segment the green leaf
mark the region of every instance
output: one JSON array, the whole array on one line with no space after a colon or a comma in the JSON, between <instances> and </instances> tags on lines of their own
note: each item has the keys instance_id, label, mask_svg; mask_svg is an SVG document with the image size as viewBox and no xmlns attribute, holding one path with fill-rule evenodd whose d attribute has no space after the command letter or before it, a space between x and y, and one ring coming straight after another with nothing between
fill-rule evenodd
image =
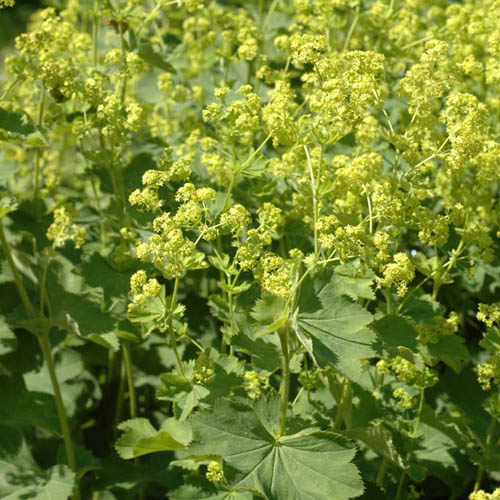
<instances>
[{"instance_id":1,"label":"green leaf","mask_svg":"<svg viewBox=\"0 0 500 500\"><path fill-rule=\"evenodd\" d=\"M58 352L54 359L56 364L57 376L59 383L62 384L68 381L75 380L84 370L84 364L79 353L77 351L69 349L65 349ZM45 362L39 370L28 373L24 375L24 379L29 390L32 391L45 392L54 395L47 364Z\"/></svg>"},{"instance_id":2,"label":"green leaf","mask_svg":"<svg viewBox=\"0 0 500 500\"><path fill-rule=\"evenodd\" d=\"M45 472L38 475L27 476L24 470L20 475L17 484L12 485L8 485L4 488L0 486L0 495L3 500L23 500L27 498L35 498L41 500L67 500L71 495L75 486L74 472L65 465L57 465L52 467Z\"/></svg>"},{"instance_id":3,"label":"green leaf","mask_svg":"<svg viewBox=\"0 0 500 500\"><path fill-rule=\"evenodd\" d=\"M433 344L429 344L426 346L429 354L434 358L431 364L435 364L439 361L442 361L455 371L457 374L461 369L464 362L470 360L470 356L468 351L464 345L464 339L456 334L453 334L448 336L444 336L439 339L437 343ZM427 357L423 354L424 359Z\"/></svg>"},{"instance_id":4,"label":"green leaf","mask_svg":"<svg viewBox=\"0 0 500 500\"><path fill-rule=\"evenodd\" d=\"M237 170L241 175L250 179L256 178L261 176L265 171L267 166L268 160L267 158L260 156L249 162L245 164L243 168Z\"/></svg>"},{"instance_id":5,"label":"green leaf","mask_svg":"<svg viewBox=\"0 0 500 500\"><path fill-rule=\"evenodd\" d=\"M79 270L79 274L84 278L86 286L101 289L107 303L110 303L111 299L115 298L126 297L129 287L131 272L120 272L116 270L98 253L94 252L90 257L83 262Z\"/></svg>"},{"instance_id":6,"label":"green leaf","mask_svg":"<svg viewBox=\"0 0 500 500\"><path fill-rule=\"evenodd\" d=\"M182 443L173 438L169 431L157 431L146 418L137 418L123 422L118 425L118 429L124 431L123 435L119 438L115 444L115 448L119 455L124 459L130 459L156 452L178 450L184 449L188 443Z\"/></svg>"},{"instance_id":7,"label":"green leaf","mask_svg":"<svg viewBox=\"0 0 500 500\"><path fill-rule=\"evenodd\" d=\"M58 255L57 260L53 260L48 273L46 286L51 306L52 317L58 322L65 326L66 330L74 332L82 336L93 334L107 333L115 329L115 321L112 315L101 310L100 296L86 291L83 279L74 273L74 267L72 263Z\"/></svg>"},{"instance_id":8,"label":"green leaf","mask_svg":"<svg viewBox=\"0 0 500 500\"><path fill-rule=\"evenodd\" d=\"M463 345L464 340L457 335L451 335L440 337L436 343L430 343L426 345L422 345L418 340L418 334L414 327L403 317L392 314L384 317L374 323L374 327L382 341L384 349L387 351L389 355L394 356L401 352L402 348L408 349L414 353L420 353L425 361L432 366L438 363L436 362L442 361L452 368L456 372L460 371L463 362L470 359L469 353Z\"/></svg>"},{"instance_id":9,"label":"green leaf","mask_svg":"<svg viewBox=\"0 0 500 500\"><path fill-rule=\"evenodd\" d=\"M22 500L30 498L45 500L67 500L72 493L75 482L75 474L65 465L56 465L44 471L37 465L21 432L16 429L0 428L0 498L11 500Z\"/></svg>"},{"instance_id":10,"label":"green leaf","mask_svg":"<svg viewBox=\"0 0 500 500\"><path fill-rule=\"evenodd\" d=\"M170 496L170 500L249 500L254 500L254 495L250 490L236 489L219 489L214 487L210 488L208 486L204 488L192 485L183 485Z\"/></svg>"},{"instance_id":11,"label":"green leaf","mask_svg":"<svg viewBox=\"0 0 500 500\"><path fill-rule=\"evenodd\" d=\"M268 325L272 323L284 313L285 301L280 297L270 294L264 294L261 298L257 300L251 314L254 319L260 323Z\"/></svg>"},{"instance_id":12,"label":"green leaf","mask_svg":"<svg viewBox=\"0 0 500 500\"><path fill-rule=\"evenodd\" d=\"M415 353L418 353L419 344L417 339L418 334L414 328L403 317L393 314L385 316L373 324L374 328L383 342L383 347L390 355L394 356L398 354L401 347L405 347Z\"/></svg>"},{"instance_id":13,"label":"green leaf","mask_svg":"<svg viewBox=\"0 0 500 500\"><path fill-rule=\"evenodd\" d=\"M158 329L162 330L167 328L168 318L170 311L169 303L167 301L165 286L161 286L161 290L159 296L147 297L143 305L137 305L127 313L127 316L130 321L134 323L142 323L146 329L145 335L148 335L155 330ZM176 315L183 312L182 306L178 305L173 314Z\"/></svg>"},{"instance_id":14,"label":"green leaf","mask_svg":"<svg viewBox=\"0 0 500 500\"><path fill-rule=\"evenodd\" d=\"M154 50L150 42L144 40L140 40L138 48L138 54L141 59L155 67L167 72L172 73L176 73L175 68L168 62L164 59L162 55Z\"/></svg>"},{"instance_id":15,"label":"green leaf","mask_svg":"<svg viewBox=\"0 0 500 500\"><path fill-rule=\"evenodd\" d=\"M363 443L383 457L390 461L393 465L400 468L404 468L404 462L394 444L391 432L387 429L379 422L375 425L350 429L347 433L349 437L362 441Z\"/></svg>"},{"instance_id":16,"label":"green leaf","mask_svg":"<svg viewBox=\"0 0 500 500\"><path fill-rule=\"evenodd\" d=\"M13 427L17 429L26 427L39 426L54 432L59 432L59 422L57 416L54 398L47 394L36 392L28 392L22 376L16 374L11 377L4 375L0 376L0 386L2 389L0 401L0 421L3 426Z\"/></svg>"},{"instance_id":17,"label":"green leaf","mask_svg":"<svg viewBox=\"0 0 500 500\"><path fill-rule=\"evenodd\" d=\"M0 356L16 349L17 345L18 345L16 336L9 327L7 323L4 318L5 317L0 316Z\"/></svg>"},{"instance_id":18,"label":"green leaf","mask_svg":"<svg viewBox=\"0 0 500 500\"><path fill-rule=\"evenodd\" d=\"M194 432L198 443L188 450L196 454L217 454L236 471L229 481L232 487L256 490L270 499L311 500L337 500L357 497L363 493L363 485L356 467L350 463L355 453L355 447L341 435L306 428L299 433L278 438L268 431L275 426L265 420L265 411L257 412L249 405L223 400L212 409L194 414L192 421Z\"/></svg>"},{"instance_id":19,"label":"green leaf","mask_svg":"<svg viewBox=\"0 0 500 500\"><path fill-rule=\"evenodd\" d=\"M35 131L35 129L29 117L26 113L20 113L10 112L0 107L0 128L12 133L27 135Z\"/></svg>"},{"instance_id":20,"label":"green leaf","mask_svg":"<svg viewBox=\"0 0 500 500\"><path fill-rule=\"evenodd\" d=\"M17 164L10 160L4 157L6 156L0 150L0 187L6 187L9 179L19 168Z\"/></svg>"},{"instance_id":21,"label":"green leaf","mask_svg":"<svg viewBox=\"0 0 500 500\"><path fill-rule=\"evenodd\" d=\"M297 319L298 327L311 336L313 344L313 352L316 360L321 367L326 367L329 362L354 381L360 378L362 371L361 361L365 359L376 355L375 334L366 327L372 320L372 315L365 309L342 295L342 288L338 286L337 281L328 277L305 281L299 303L299 314Z\"/></svg>"},{"instance_id":22,"label":"green leaf","mask_svg":"<svg viewBox=\"0 0 500 500\"><path fill-rule=\"evenodd\" d=\"M331 277L336 283L338 289L338 293L347 295L354 300L361 298L366 298L372 300L376 299L372 286L375 276L371 270L367 269L360 269L360 266L355 262L353 263L348 263L335 267L335 274Z\"/></svg>"},{"instance_id":23,"label":"green leaf","mask_svg":"<svg viewBox=\"0 0 500 500\"><path fill-rule=\"evenodd\" d=\"M494 327L492 328L488 328L485 334L484 333L484 338L480 341L480 345L484 348L488 350L490 354L494 355L500 352L500 329Z\"/></svg>"}]
</instances>

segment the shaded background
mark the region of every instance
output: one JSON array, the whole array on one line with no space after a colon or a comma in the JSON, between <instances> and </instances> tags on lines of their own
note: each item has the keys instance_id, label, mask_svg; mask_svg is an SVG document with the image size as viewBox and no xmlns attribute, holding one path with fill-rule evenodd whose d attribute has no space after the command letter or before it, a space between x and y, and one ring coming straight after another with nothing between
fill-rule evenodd
<instances>
[{"instance_id":1,"label":"shaded background","mask_svg":"<svg viewBox=\"0 0 500 500\"><path fill-rule=\"evenodd\" d=\"M1 47L12 44L15 36L25 31L26 24L31 13L40 8L45 6L47 4L41 0L17 0L17 1L14 7L8 7L0 10L0 45Z\"/></svg>"}]
</instances>

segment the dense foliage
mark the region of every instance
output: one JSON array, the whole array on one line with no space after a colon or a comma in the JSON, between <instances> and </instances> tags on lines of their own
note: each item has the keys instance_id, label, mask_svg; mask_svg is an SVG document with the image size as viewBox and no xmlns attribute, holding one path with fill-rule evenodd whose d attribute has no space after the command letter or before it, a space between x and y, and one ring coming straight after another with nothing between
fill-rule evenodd
<instances>
[{"instance_id":1,"label":"dense foliage","mask_svg":"<svg viewBox=\"0 0 500 500\"><path fill-rule=\"evenodd\" d=\"M500 0L216 0L52 0L32 18L25 32L5 51L0 100L0 497L6 499L220 499L232 500L439 499L500 500L500 393L500 201ZM0 9L14 5L14 0L0 0Z\"/></svg>"}]
</instances>

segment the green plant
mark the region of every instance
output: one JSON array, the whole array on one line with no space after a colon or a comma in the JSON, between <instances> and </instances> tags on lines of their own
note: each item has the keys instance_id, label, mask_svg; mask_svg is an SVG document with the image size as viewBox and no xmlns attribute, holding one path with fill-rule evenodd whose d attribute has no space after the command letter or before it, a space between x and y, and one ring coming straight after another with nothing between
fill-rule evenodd
<instances>
[{"instance_id":1,"label":"green plant","mask_svg":"<svg viewBox=\"0 0 500 500\"><path fill-rule=\"evenodd\" d=\"M68 0L39 11L6 56L0 101L0 297L0 494L1 498L102 499L330 499L498 498L500 420L500 262L499 258L500 10L499 0L259 0L249 2Z\"/></svg>"}]
</instances>

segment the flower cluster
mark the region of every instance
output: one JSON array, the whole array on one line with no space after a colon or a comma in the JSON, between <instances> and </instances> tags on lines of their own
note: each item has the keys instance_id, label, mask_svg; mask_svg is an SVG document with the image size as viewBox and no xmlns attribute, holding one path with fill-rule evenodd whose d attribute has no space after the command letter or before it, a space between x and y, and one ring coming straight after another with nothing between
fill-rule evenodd
<instances>
[{"instance_id":1,"label":"flower cluster","mask_svg":"<svg viewBox=\"0 0 500 500\"><path fill-rule=\"evenodd\" d=\"M269 387L269 381L267 377L256 372L252 370L245 372L244 377L244 388L249 398L253 400L258 399L261 395L264 390Z\"/></svg>"},{"instance_id":2,"label":"flower cluster","mask_svg":"<svg viewBox=\"0 0 500 500\"><path fill-rule=\"evenodd\" d=\"M78 216L78 212L71 204L54 209L54 220L47 230L47 237L52 243L53 248L58 248L63 247L68 240L72 240L74 243L76 248L80 248L85 242L86 231L85 227L75 224L74 219Z\"/></svg>"},{"instance_id":3,"label":"flower cluster","mask_svg":"<svg viewBox=\"0 0 500 500\"><path fill-rule=\"evenodd\" d=\"M488 493L483 490L478 490L470 494L468 498L470 500L500 500L500 488L496 488L492 493Z\"/></svg>"},{"instance_id":4,"label":"flower cluster","mask_svg":"<svg viewBox=\"0 0 500 500\"><path fill-rule=\"evenodd\" d=\"M214 483L219 483L224 481L224 475L222 466L220 462L216 461L211 461L207 467L206 478L210 481Z\"/></svg>"},{"instance_id":5,"label":"flower cluster","mask_svg":"<svg viewBox=\"0 0 500 500\"><path fill-rule=\"evenodd\" d=\"M132 301L127 308L131 311L140 307L145 307L149 298L159 297L162 291L162 287L158 281L154 278L148 279L144 270L139 270L130 277L130 289L132 297Z\"/></svg>"},{"instance_id":6,"label":"flower cluster","mask_svg":"<svg viewBox=\"0 0 500 500\"><path fill-rule=\"evenodd\" d=\"M414 363L398 355L398 356L387 360L383 359L377 362L376 366L379 373L383 374L391 372L395 375L396 379L405 383L410 386L414 386L420 389L422 389L433 386L438 382L438 378L435 372L430 369L425 365L420 368ZM398 398L401 397L402 393L397 393L399 394Z\"/></svg>"},{"instance_id":7,"label":"flower cluster","mask_svg":"<svg viewBox=\"0 0 500 500\"><path fill-rule=\"evenodd\" d=\"M384 265L382 269L383 273L383 277L377 278L377 286L380 288L385 287L389 288L395 286L397 290L397 295L402 296L406 293L408 285L414 278L415 274L415 268L407 255L400 252L394 255L394 262L389 263Z\"/></svg>"}]
</instances>

